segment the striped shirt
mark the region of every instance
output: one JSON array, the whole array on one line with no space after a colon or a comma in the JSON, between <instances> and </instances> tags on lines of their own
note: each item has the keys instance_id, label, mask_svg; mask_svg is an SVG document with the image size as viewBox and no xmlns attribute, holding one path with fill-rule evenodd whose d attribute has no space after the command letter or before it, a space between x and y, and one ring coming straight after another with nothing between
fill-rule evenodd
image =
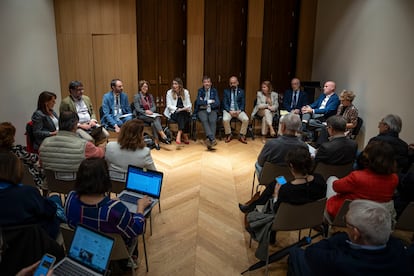
<instances>
[{"instance_id":1,"label":"striped shirt","mask_svg":"<svg viewBox=\"0 0 414 276\"><path fill-rule=\"evenodd\" d=\"M86 204L80 201L79 195L75 191L69 192L69 194L65 204L65 212L67 219L68 225L74 229L78 223L83 224L99 231L106 233L116 233L121 235L127 245L131 245L133 239L138 235L143 233L145 219L142 214L133 214L129 212L127 207L123 203L118 200L113 200L106 196L102 201L97 204L93 205Z\"/></svg>"}]
</instances>

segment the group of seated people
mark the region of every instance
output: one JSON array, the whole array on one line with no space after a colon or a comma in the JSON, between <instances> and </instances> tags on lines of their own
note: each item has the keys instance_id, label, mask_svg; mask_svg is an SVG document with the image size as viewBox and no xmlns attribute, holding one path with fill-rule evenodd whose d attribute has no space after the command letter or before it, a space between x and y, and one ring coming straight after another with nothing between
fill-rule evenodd
<instances>
[{"instance_id":1,"label":"group of seated people","mask_svg":"<svg viewBox=\"0 0 414 276\"><path fill-rule=\"evenodd\" d=\"M325 213L331 219L335 218L346 199L354 201L362 200L369 201L368 205L387 210L387 225L377 225L374 220L366 222L375 224L365 226L363 220L353 220L349 223L358 236L358 240L348 232L349 241L346 236L337 236L310 247L311 249L305 251L305 258L300 258L301 265L305 267L307 273L298 275L331 275L335 269L330 261L339 263L346 262L338 267L349 266L342 275L352 275L347 272L358 271L359 267L366 270L364 275L383 275L370 266L370 253L359 261L351 261L353 255L358 256L356 248L376 250L378 257L377 261L394 252L395 256L381 267L387 267L388 274L392 269L408 274L407 252L400 243L396 245L393 239L388 240L392 227L399 215L414 197L413 188L413 171L407 171L413 160L413 144L409 145L398 137L402 124L400 116L392 114L386 115L379 123L379 134L371 139L360 154L357 150L357 143L346 135L349 124L341 114L330 116L326 121L326 128L329 138L327 142L323 142L316 151L314 158L311 157L309 146L300 139L296 134L303 129L303 123L299 115L292 112L280 118L280 137L267 141L259 155L255 167L259 179L265 162L288 166L293 179L286 184L280 183L275 179L272 183L260 183L265 185L263 192L257 194L245 204L239 204L240 210L246 214L247 225L246 229L259 243L256 253L257 258L265 260L267 255L268 237L277 209L281 203L302 204L327 197ZM340 179L331 177L326 180L316 172L319 163L334 165L350 165L356 169ZM381 243L371 241L362 233L370 227L383 227L387 228ZM340 254L342 259L327 256L329 254ZM403 178L406 182L404 188L401 182ZM342 243L340 248L335 247L338 242ZM319 257L323 258L316 262L312 260ZM401 202L400 193L405 201ZM351 210L352 216L357 216ZM263 208L256 207L263 204Z\"/></svg>"}]
</instances>

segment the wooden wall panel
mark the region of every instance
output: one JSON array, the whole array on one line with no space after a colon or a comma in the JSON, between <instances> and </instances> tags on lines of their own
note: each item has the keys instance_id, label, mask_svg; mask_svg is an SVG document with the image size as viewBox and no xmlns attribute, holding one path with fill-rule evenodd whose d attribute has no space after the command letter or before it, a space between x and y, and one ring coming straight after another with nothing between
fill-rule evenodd
<instances>
[{"instance_id":1,"label":"wooden wall panel","mask_svg":"<svg viewBox=\"0 0 414 276\"><path fill-rule=\"evenodd\" d=\"M85 92L92 100L92 103L96 106L95 84L93 70L93 64L92 41L91 36L87 34L58 34L57 36L58 50L58 58L60 66L64 64L66 68L60 70L60 76L62 97L66 97L68 94L68 85L71 80L80 80L84 84Z\"/></svg>"},{"instance_id":2,"label":"wooden wall panel","mask_svg":"<svg viewBox=\"0 0 414 276\"><path fill-rule=\"evenodd\" d=\"M123 80L124 90L128 95L130 103L133 101L133 97L137 91L137 66L127 61L131 59L136 60L136 38L134 35L122 34L113 34L111 35L94 35L93 38L94 73L95 77L96 93L98 104L98 108L102 103L102 97L106 92L110 91L110 81L115 78Z\"/></svg>"},{"instance_id":3,"label":"wooden wall panel","mask_svg":"<svg viewBox=\"0 0 414 276\"><path fill-rule=\"evenodd\" d=\"M202 80L204 64L204 0L188 0L187 3L188 7L187 8L187 78L187 87L190 92L192 101L194 101L197 95L197 91L202 85Z\"/></svg>"},{"instance_id":4,"label":"wooden wall panel","mask_svg":"<svg viewBox=\"0 0 414 276\"><path fill-rule=\"evenodd\" d=\"M260 81L261 58L262 47L263 29L264 5L264 0L249 0L248 5L248 15L247 38L246 61L246 82L245 86L246 98L246 111L249 117L253 109L253 104L256 97L256 93L259 89L261 80Z\"/></svg>"},{"instance_id":5,"label":"wooden wall panel","mask_svg":"<svg viewBox=\"0 0 414 276\"><path fill-rule=\"evenodd\" d=\"M301 2L299 27L298 30L298 46L297 53L296 72L296 76L302 80L311 80L312 74L313 55L314 47L314 41L316 21L317 9L317 4L318 0L307 0Z\"/></svg>"}]
</instances>

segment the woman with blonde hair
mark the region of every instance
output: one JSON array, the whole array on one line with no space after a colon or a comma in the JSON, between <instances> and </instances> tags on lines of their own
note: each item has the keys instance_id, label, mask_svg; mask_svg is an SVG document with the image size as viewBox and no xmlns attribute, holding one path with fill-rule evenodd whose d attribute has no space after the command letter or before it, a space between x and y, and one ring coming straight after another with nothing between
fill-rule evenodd
<instances>
[{"instance_id":1,"label":"woman with blonde hair","mask_svg":"<svg viewBox=\"0 0 414 276\"><path fill-rule=\"evenodd\" d=\"M124 123L120 131L117 142L109 142L106 147L105 158L108 164L109 169L110 169L122 172L126 172L130 164L135 166L152 170L156 170L151 154L150 150L145 144L143 135L144 125L143 121L135 118Z\"/></svg>"},{"instance_id":2,"label":"woman with blonde hair","mask_svg":"<svg viewBox=\"0 0 414 276\"><path fill-rule=\"evenodd\" d=\"M167 91L166 98L166 108L163 114L168 118L174 120L178 125L178 130L176 138L176 143L181 145L181 136L185 144L189 144L188 134L189 132L189 125L192 108L192 105L189 92L188 90L183 88L183 81L179 78L175 78L172 82L172 87Z\"/></svg>"},{"instance_id":3,"label":"woman with blonde hair","mask_svg":"<svg viewBox=\"0 0 414 276\"><path fill-rule=\"evenodd\" d=\"M273 121L275 116L278 116L278 94L272 90L272 85L270 81L263 81L261 85L261 91L257 91L257 97L256 104L253 110L251 118L252 117L253 119L255 115L262 117L262 124L261 128L262 140L264 142L269 129L271 136L276 136L276 133L273 127Z\"/></svg>"}]
</instances>

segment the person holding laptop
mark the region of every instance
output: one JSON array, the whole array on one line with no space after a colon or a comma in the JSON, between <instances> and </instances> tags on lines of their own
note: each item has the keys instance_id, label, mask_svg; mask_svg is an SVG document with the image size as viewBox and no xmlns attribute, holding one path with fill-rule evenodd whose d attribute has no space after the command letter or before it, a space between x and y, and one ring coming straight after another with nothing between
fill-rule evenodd
<instances>
[{"instance_id":1,"label":"person holding laptop","mask_svg":"<svg viewBox=\"0 0 414 276\"><path fill-rule=\"evenodd\" d=\"M111 188L111 183L106 162L100 158L92 158L84 160L81 164L77 173L77 177L74 189L76 190L70 192L65 203L65 213L67 218L67 222L70 227L74 228L80 223L102 232L107 233L116 233L121 235L131 252L135 249L137 236L143 233L145 221L144 215L143 215L145 208L151 204L151 199L146 196L138 200L136 213L130 213L125 205L117 199L111 199L109 195Z\"/></svg>"}]
</instances>

